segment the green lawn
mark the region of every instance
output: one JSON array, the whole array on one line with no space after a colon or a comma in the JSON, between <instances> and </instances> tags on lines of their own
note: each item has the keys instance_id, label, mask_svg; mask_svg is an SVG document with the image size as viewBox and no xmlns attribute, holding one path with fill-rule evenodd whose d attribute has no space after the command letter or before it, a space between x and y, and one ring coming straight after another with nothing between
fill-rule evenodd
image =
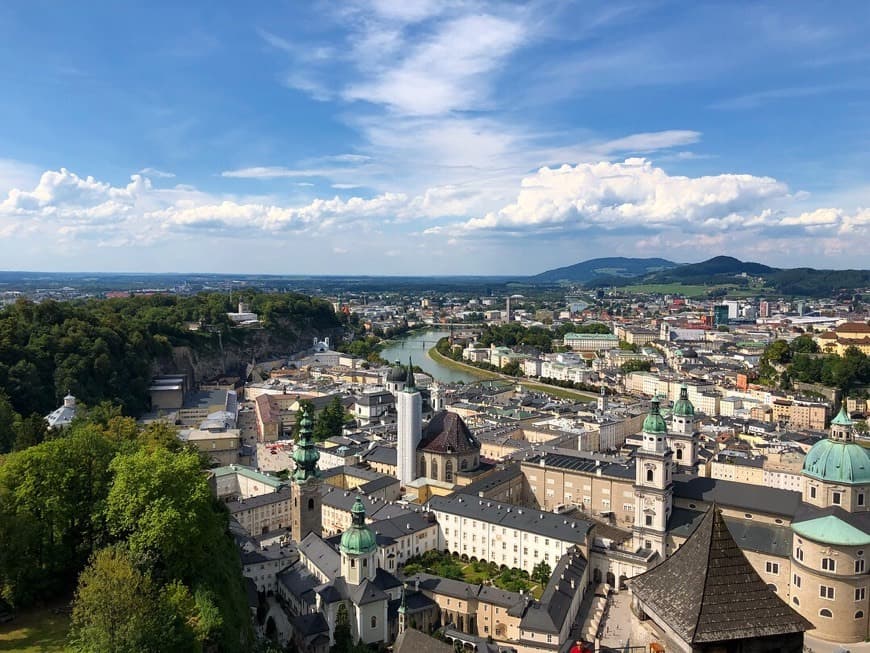
<instances>
[{"instance_id":1,"label":"green lawn","mask_svg":"<svg viewBox=\"0 0 870 653\"><path fill-rule=\"evenodd\" d=\"M53 611L59 606L19 613L13 621L0 625L0 651L14 651L22 653L52 653L61 652L66 650L65 644L70 624L69 616L64 613L57 614Z\"/></svg>"}]
</instances>

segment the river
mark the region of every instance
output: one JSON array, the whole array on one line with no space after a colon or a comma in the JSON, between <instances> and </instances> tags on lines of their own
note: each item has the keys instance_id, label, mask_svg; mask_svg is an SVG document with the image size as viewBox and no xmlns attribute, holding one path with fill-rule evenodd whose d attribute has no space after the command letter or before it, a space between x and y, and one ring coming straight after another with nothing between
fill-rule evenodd
<instances>
[{"instance_id":1,"label":"river","mask_svg":"<svg viewBox=\"0 0 870 653\"><path fill-rule=\"evenodd\" d=\"M461 381L467 383L474 382L480 379L467 372L450 368L430 358L428 352L437 342L441 338L449 335L448 331L428 330L421 332L416 332L402 339L391 341L380 353L381 357L393 363L398 360L404 365L407 364L409 356L413 359L413 363L440 382L453 383Z\"/></svg>"}]
</instances>

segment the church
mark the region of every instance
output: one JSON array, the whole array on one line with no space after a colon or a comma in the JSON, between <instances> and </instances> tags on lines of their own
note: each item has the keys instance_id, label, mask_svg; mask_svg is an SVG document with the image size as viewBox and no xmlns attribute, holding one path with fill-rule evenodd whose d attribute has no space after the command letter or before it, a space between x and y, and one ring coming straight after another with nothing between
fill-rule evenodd
<instances>
[{"instance_id":1,"label":"church","mask_svg":"<svg viewBox=\"0 0 870 653\"><path fill-rule=\"evenodd\" d=\"M397 389L397 444L398 478L405 487L418 478L426 478L449 484L455 484L457 473L474 471L479 467L481 445L459 415L443 409L436 410L424 428L422 417L423 397L415 382L411 361L403 374L396 372L396 380L401 376L401 389ZM433 392L433 408L440 408L437 385Z\"/></svg>"}]
</instances>

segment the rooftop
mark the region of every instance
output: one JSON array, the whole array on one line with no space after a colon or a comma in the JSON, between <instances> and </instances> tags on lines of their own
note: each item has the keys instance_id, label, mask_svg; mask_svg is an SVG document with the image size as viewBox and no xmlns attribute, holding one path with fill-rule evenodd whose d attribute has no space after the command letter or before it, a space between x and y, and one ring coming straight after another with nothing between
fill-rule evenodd
<instances>
[{"instance_id":1,"label":"rooftop","mask_svg":"<svg viewBox=\"0 0 870 653\"><path fill-rule=\"evenodd\" d=\"M459 493L445 497L433 497L429 502L429 509L499 525L565 541L580 544L584 543L593 524L587 521L578 519L567 519L561 515L533 509L522 508L495 501L489 501L465 494Z\"/></svg>"},{"instance_id":2,"label":"rooftop","mask_svg":"<svg viewBox=\"0 0 870 653\"><path fill-rule=\"evenodd\" d=\"M803 632L814 626L784 603L755 571L735 542L719 509L712 505L687 541L673 554L651 570L628 581L633 594L647 611L662 619L685 643L698 644L777 636Z\"/></svg>"}]
</instances>

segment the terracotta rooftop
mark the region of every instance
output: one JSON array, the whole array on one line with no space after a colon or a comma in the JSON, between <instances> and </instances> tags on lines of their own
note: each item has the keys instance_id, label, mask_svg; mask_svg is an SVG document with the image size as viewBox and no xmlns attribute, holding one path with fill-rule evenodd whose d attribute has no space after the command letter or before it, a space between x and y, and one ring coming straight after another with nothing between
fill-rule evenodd
<instances>
[{"instance_id":1,"label":"terracotta rooftop","mask_svg":"<svg viewBox=\"0 0 870 653\"><path fill-rule=\"evenodd\" d=\"M713 504L692 535L677 551L651 570L628 581L630 589L647 611L656 615L666 623L687 643L695 644L787 635L813 629L812 625L780 599L757 574L733 539L719 509Z\"/></svg>"}]
</instances>

